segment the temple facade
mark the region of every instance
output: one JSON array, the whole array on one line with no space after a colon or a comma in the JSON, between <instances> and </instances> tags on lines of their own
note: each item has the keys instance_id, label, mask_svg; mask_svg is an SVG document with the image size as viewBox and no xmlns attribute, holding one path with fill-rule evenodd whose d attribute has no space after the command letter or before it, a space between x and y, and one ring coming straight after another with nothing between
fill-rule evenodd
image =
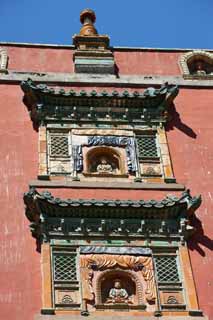
<instances>
[{"instance_id":1,"label":"temple facade","mask_svg":"<svg viewBox=\"0 0 213 320\"><path fill-rule=\"evenodd\" d=\"M1 313L0 319L33 320L82 320L86 317L92 320L110 320L115 317L125 320L135 320L139 317L148 320L209 320L213 319L212 231L213 171L212 119L213 87L213 50L128 48L111 47L109 35L100 35L95 26L96 15L92 10L86 9L80 13L81 30L73 36L73 45L51 45L8 43L0 43L1 157L1 212L2 218L0 276L2 290L0 294Z\"/></svg>"}]
</instances>

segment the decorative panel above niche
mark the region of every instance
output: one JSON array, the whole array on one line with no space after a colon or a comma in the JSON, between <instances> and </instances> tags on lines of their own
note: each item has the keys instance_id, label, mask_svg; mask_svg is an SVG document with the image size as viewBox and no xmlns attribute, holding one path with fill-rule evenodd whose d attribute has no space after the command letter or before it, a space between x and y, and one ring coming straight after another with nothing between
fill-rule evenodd
<instances>
[{"instance_id":1,"label":"decorative panel above niche","mask_svg":"<svg viewBox=\"0 0 213 320\"><path fill-rule=\"evenodd\" d=\"M95 23L96 17L94 12L90 9L86 9L81 12L80 16L80 20L83 26L82 27L79 34L73 36L73 43L76 48L74 55L74 60L75 72L80 73L103 74L115 74L115 66L113 54L109 47L109 37L106 35L99 35L93 24Z\"/></svg>"}]
</instances>

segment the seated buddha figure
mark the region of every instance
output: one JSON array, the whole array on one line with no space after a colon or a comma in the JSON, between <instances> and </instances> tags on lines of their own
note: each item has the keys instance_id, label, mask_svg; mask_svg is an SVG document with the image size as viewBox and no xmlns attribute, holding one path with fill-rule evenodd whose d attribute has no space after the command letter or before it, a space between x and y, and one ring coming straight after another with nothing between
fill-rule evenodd
<instances>
[{"instance_id":1,"label":"seated buddha figure","mask_svg":"<svg viewBox=\"0 0 213 320\"><path fill-rule=\"evenodd\" d=\"M203 61L199 60L198 59L195 63L195 74L198 75L206 75L206 72Z\"/></svg>"},{"instance_id":2,"label":"seated buddha figure","mask_svg":"<svg viewBox=\"0 0 213 320\"><path fill-rule=\"evenodd\" d=\"M112 166L110 163L108 163L106 158L104 157L103 156L100 160L100 162L97 166L96 171L99 173L111 173L113 171Z\"/></svg>"},{"instance_id":3,"label":"seated buddha figure","mask_svg":"<svg viewBox=\"0 0 213 320\"><path fill-rule=\"evenodd\" d=\"M106 302L107 303L129 303L129 296L126 290L127 289L122 288L121 281L118 279L114 281L114 287L110 289L108 298Z\"/></svg>"}]
</instances>

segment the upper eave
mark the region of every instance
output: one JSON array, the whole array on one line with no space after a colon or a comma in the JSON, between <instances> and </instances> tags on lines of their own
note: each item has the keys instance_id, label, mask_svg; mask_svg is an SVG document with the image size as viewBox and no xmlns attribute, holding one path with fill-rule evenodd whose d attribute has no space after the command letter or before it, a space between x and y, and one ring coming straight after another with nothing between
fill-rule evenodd
<instances>
[{"instance_id":1,"label":"upper eave","mask_svg":"<svg viewBox=\"0 0 213 320\"><path fill-rule=\"evenodd\" d=\"M169 108L179 91L177 85L168 85L168 83L163 84L159 89L153 88L148 88L142 92L136 91L133 92L125 90L121 93L115 90L111 91L104 90L100 93L94 90L88 91L82 90L79 92L72 89L66 92L64 89L56 90L44 84L36 84L30 79L21 83L21 87L25 95L24 100L30 112L32 120L36 123L47 120L65 119L70 121L78 119L86 121L91 121L99 119L112 118L119 121L131 121L141 119L141 121L160 122L166 122L168 115Z\"/></svg>"}]
</instances>

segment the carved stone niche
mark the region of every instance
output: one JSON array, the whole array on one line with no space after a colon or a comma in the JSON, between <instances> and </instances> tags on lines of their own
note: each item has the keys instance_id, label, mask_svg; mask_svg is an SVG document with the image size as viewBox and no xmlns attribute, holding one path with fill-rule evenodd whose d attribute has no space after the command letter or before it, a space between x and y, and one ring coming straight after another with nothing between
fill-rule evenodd
<instances>
[{"instance_id":1,"label":"carved stone niche","mask_svg":"<svg viewBox=\"0 0 213 320\"><path fill-rule=\"evenodd\" d=\"M202 50L195 50L191 52L188 52L181 57L180 61L180 65L184 76L187 78L187 76L192 76L196 78L205 78L209 76L213 76L213 54L209 52Z\"/></svg>"},{"instance_id":2,"label":"carved stone niche","mask_svg":"<svg viewBox=\"0 0 213 320\"><path fill-rule=\"evenodd\" d=\"M155 310L156 292L152 259L151 257L143 256L100 254L90 254L86 255L81 255L80 264L81 283L83 284L82 291L82 314L97 310L144 310L151 311Z\"/></svg>"},{"instance_id":3,"label":"carved stone niche","mask_svg":"<svg viewBox=\"0 0 213 320\"><path fill-rule=\"evenodd\" d=\"M133 272L120 269L116 269L114 270L107 270L100 273L96 282L97 287L96 288L97 299L96 304L96 309L107 309L124 308L145 309L146 307L143 298L143 291L142 282L139 276ZM120 288L115 289L117 284L120 284Z\"/></svg>"},{"instance_id":4,"label":"carved stone niche","mask_svg":"<svg viewBox=\"0 0 213 320\"><path fill-rule=\"evenodd\" d=\"M127 171L126 158L125 149L123 148L108 147L102 146L97 147L84 147L83 149L84 167L85 169L83 173L87 176L97 176L101 177L110 176L128 176Z\"/></svg>"},{"instance_id":5,"label":"carved stone niche","mask_svg":"<svg viewBox=\"0 0 213 320\"><path fill-rule=\"evenodd\" d=\"M213 70L213 63L209 63L209 61L206 61L206 59L202 57L200 59L199 55L198 58L188 62L188 66L190 73L190 74L200 76L211 74L212 74Z\"/></svg>"}]
</instances>

